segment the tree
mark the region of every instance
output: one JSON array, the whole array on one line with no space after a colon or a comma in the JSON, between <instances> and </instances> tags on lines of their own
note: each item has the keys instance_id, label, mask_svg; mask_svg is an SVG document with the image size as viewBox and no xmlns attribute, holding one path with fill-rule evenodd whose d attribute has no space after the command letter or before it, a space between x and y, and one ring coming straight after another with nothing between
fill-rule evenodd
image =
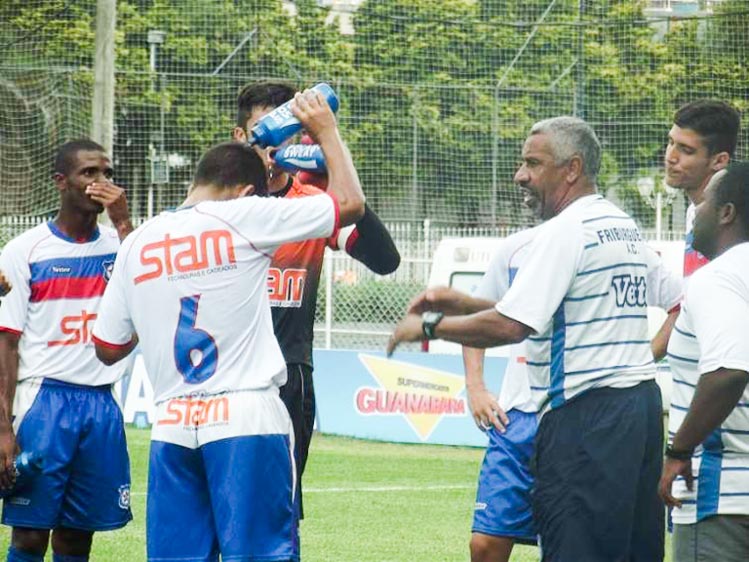
<instances>
[{"instance_id":1,"label":"tree","mask_svg":"<svg viewBox=\"0 0 749 562\"><path fill-rule=\"evenodd\" d=\"M523 140L532 122L554 115L576 113L588 119L602 138L605 148L601 188L619 199L645 225L653 215L636 192L637 178L660 170L664 140L673 110L682 102L700 96L725 97L743 109L749 104L746 23L741 0L725 0L710 18L671 22L663 38L642 15L640 0L587 0L581 7L580 0L366 0L354 16L355 35L346 36L325 22L329 12L313 0L297 0L293 16L278 0L118 0L115 160L119 181L128 187L137 213L143 213L152 151L173 156L170 182L159 191L158 208L180 202L200 154L210 145L228 138L233 125L235 96L244 83L260 78L288 79L303 87L325 79L338 90L342 100L339 121L356 160L371 204L387 218L438 220L466 225L520 224L520 199L512 180ZM7 0L0 4L0 30L7 48L0 50L1 146L0 167L25 170L13 179L3 173L3 188L18 194L2 200L6 210L20 209L27 177L37 184L50 183L37 162L64 138L87 130L93 42L93 3L85 0L54 0L36 3ZM148 31L165 30L167 39L158 49L157 74L150 72ZM18 165L23 154L34 154L23 167ZM46 208L40 198L30 208Z\"/></svg>"}]
</instances>

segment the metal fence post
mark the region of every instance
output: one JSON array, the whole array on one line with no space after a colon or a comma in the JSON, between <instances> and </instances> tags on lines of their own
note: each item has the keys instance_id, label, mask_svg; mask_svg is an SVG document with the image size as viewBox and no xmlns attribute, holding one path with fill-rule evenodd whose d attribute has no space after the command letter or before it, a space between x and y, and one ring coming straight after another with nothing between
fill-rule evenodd
<instances>
[{"instance_id":1,"label":"metal fence post","mask_svg":"<svg viewBox=\"0 0 749 562\"><path fill-rule=\"evenodd\" d=\"M326 306L325 311L325 349L332 349L332 314L333 308L332 304L333 294L333 259L332 252L326 249L324 257Z\"/></svg>"},{"instance_id":2,"label":"metal fence post","mask_svg":"<svg viewBox=\"0 0 749 562\"><path fill-rule=\"evenodd\" d=\"M431 258L431 252L430 227L431 223L429 219L424 219L423 226L424 251L423 255L423 259L428 263ZM425 268L425 274L424 281L425 285L428 284L429 276L429 268Z\"/></svg>"}]
</instances>

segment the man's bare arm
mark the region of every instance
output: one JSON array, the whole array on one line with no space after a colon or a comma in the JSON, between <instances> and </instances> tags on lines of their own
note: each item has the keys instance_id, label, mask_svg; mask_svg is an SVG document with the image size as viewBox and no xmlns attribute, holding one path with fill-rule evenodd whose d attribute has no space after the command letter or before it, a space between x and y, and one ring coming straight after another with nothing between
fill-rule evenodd
<instances>
[{"instance_id":1,"label":"man's bare arm","mask_svg":"<svg viewBox=\"0 0 749 562\"><path fill-rule=\"evenodd\" d=\"M501 409L495 397L486 387L484 379L484 366L485 350L467 346L463 346L463 356L466 379L466 389L470 407L475 423L481 429L486 431L492 424L498 431L505 432L505 426L510 422L505 412Z\"/></svg>"},{"instance_id":2,"label":"man's bare arm","mask_svg":"<svg viewBox=\"0 0 749 562\"><path fill-rule=\"evenodd\" d=\"M18 343L21 335L9 332L3 331L0 334L0 487L7 488L12 486L14 480L13 469L13 462L16 451L16 443L12 425L12 410L17 381L19 357L18 352Z\"/></svg>"},{"instance_id":3,"label":"man's bare arm","mask_svg":"<svg viewBox=\"0 0 749 562\"><path fill-rule=\"evenodd\" d=\"M659 330L653 338L651 342L651 348L655 361L659 361L665 357L669 340L674 326L679 314L679 309L676 309L669 312Z\"/></svg>"}]
</instances>

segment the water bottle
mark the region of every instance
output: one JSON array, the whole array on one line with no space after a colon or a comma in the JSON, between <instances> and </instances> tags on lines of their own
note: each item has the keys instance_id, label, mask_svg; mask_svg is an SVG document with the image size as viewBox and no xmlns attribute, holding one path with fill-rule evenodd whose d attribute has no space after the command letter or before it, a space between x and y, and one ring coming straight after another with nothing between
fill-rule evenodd
<instances>
[{"instance_id":1,"label":"water bottle","mask_svg":"<svg viewBox=\"0 0 749 562\"><path fill-rule=\"evenodd\" d=\"M13 468L15 472L15 483L10 489L0 489L0 498L4 498L15 494L20 491L31 482L36 475L41 472L42 466L42 458L36 453L27 451L23 451L16 456L13 462Z\"/></svg>"},{"instance_id":2,"label":"water bottle","mask_svg":"<svg viewBox=\"0 0 749 562\"><path fill-rule=\"evenodd\" d=\"M278 146L301 129L301 125L297 118L290 112L290 104L294 100L290 100L275 109L262 118L251 130L249 144L265 148L269 146ZM310 89L321 93L334 113L338 110L339 100L334 90L327 83L319 83Z\"/></svg>"},{"instance_id":3,"label":"water bottle","mask_svg":"<svg viewBox=\"0 0 749 562\"><path fill-rule=\"evenodd\" d=\"M316 144L295 144L286 146L273 153L273 157L276 167L292 173L300 171L305 171L317 174L326 174L327 170L323 152L320 146Z\"/></svg>"}]
</instances>

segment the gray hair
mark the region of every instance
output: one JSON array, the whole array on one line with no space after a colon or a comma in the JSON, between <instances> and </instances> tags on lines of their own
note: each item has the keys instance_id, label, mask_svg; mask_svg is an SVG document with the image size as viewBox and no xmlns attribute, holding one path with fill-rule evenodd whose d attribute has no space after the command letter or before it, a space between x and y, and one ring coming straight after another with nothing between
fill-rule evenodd
<instances>
[{"instance_id":1,"label":"gray hair","mask_svg":"<svg viewBox=\"0 0 749 562\"><path fill-rule=\"evenodd\" d=\"M561 116L539 121L532 126L530 134L544 134L548 136L555 162L559 164L566 162L576 155L580 156L583 166L583 174L591 180L595 180L601 166L601 144L593 129L582 119L570 116Z\"/></svg>"}]
</instances>

